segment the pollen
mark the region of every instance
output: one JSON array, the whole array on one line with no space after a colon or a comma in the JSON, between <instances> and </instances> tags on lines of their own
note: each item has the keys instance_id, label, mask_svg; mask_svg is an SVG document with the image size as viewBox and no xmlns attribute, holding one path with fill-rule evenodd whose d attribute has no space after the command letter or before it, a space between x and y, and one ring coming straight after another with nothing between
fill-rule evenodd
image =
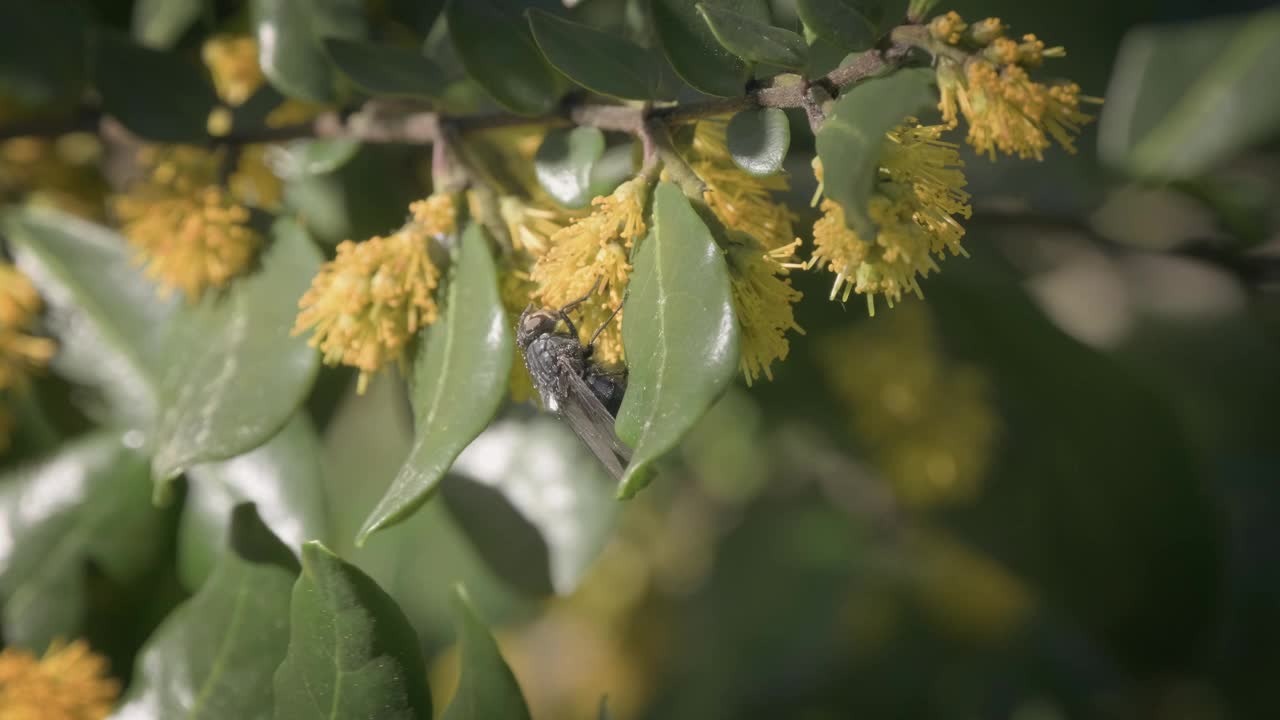
<instances>
[{"instance_id":1,"label":"pollen","mask_svg":"<svg viewBox=\"0 0 1280 720\"><path fill-rule=\"evenodd\" d=\"M877 184L868 204L867 213L877 228L876 236L865 239L847 225L845 208L829 198L821 200L822 217L814 223L814 251L807 265L826 268L835 275L830 297L846 302L853 292L867 296L868 312L874 315L874 296L881 295L892 308L907 293L923 295L918 280L939 269L937 263L949 251L953 256L966 254L960 242L965 230L954 216L969 217L971 212L957 147L938 139L945 127L916 125L913 117L905 123L887 133L879 163ZM821 177L820 162L814 168Z\"/></svg>"},{"instance_id":2,"label":"pollen","mask_svg":"<svg viewBox=\"0 0 1280 720\"><path fill-rule=\"evenodd\" d=\"M773 380L772 369L773 362L785 360L789 351L788 331L805 334L794 318L793 305L803 297L787 277L790 267L796 267L794 252L800 243L799 239L774 250L767 250L753 238L740 233L741 242L730 245L726 256L735 311L740 329L741 347L739 368L749 386L762 375L769 380Z\"/></svg>"},{"instance_id":3,"label":"pollen","mask_svg":"<svg viewBox=\"0 0 1280 720\"><path fill-rule=\"evenodd\" d=\"M440 273L431 257L431 245L454 228L445 222L453 202L431 198L411 205L412 219L398 231L386 237L376 236L358 243L347 240L338 245L336 258L325 263L300 301L293 335L311 331L310 345L320 348L327 365L343 364L359 369L358 392L363 392L371 375L394 361L402 364L406 347L417 332L437 320L438 310L435 295Z\"/></svg>"},{"instance_id":4,"label":"pollen","mask_svg":"<svg viewBox=\"0 0 1280 720\"><path fill-rule=\"evenodd\" d=\"M108 675L108 664L105 658L94 653L82 639L69 644L53 643L40 659L24 650L7 647L0 655L0 718L7 720L100 720L110 713L120 691L119 683Z\"/></svg>"}]
</instances>

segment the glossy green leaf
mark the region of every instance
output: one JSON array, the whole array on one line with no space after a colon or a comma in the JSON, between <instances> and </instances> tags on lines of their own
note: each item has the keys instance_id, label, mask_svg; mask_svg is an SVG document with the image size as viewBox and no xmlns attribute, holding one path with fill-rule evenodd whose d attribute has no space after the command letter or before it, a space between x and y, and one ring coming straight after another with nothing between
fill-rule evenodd
<instances>
[{"instance_id":1,"label":"glossy green leaf","mask_svg":"<svg viewBox=\"0 0 1280 720\"><path fill-rule=\"evenodd\" d=\"M160 50L167 50L176 45L186 31L200 16L206 0L138 0L133 6L132 30L133 36L141 45Z\"/></svg>"},{"instance_id":2,"label":"glossy green leaf","mask_svg":"<svg viewBox=\"0 0 1280 720\"><path fill-rule=\"evenodd\" d=\"M261 521L252 504L240 504L225 517L228 551L222 553L211 575L198 591L164 620L144 646L138 658L132 685L112 720L146 720L181 717L196 720L263 719L272 717L272 675L284 659L290 636L289 610L291 591L300 570L295 556Z\"/></svg>"},{"instance_id":3,"label":"glossy green leaf","mask_svg":"<svg viewBox=\"0 0 1280 720\"><path fill-rule=\"evenodd\" d=\"M1104 162L1133 175L1166 180L1193 178L1217 166L1257 142L1273 137L1280 120L1280 90L1273 80L1280 72L1280 55L1274 51L1280 32L1280 11L1274 8L1252 15L1171 26L1145 26L1131 31L1122 44L1107 94L1099 131L1099 153Z\"/></svg>"},{"instance_id":4,"label":"glossy green leaf","mask_svg":"<svg viewBox=\"0 0 1280 720\"><path fill-rule=\"evenodd\" d=\"M418 51L400 47L347 40L339 38L329 38L324 41L324 46L331 60L358 87L374 96L408 97L436 99L445 93L445 80L442 70Z\"/></svg>"},{"instance_id":5,"label":"glossy green leaf","mask_svg":"<svg viewBox=\"0 0 1280 720\"><path fill-rule=\"evenodd\" d=\"M492 718L507 720L530 720L530 714L516 679L504 660L493 637L473 606L464 588L458 585L453 596L461 652L459 684L442 720L486 720Z\"/></svg>"},{"instance_id":6,"label":"glossy green leaf","mask_svg":"<svg viewBox=\"0 0 1280 720\"><path fill-rule=\"evenodd\" d=\"M161 349L166 326L178 303L156 298L154 286L144 278L130 258L125 240L106 228L53 209L29 208L6 213L4 227L19 266L35 283L47 305L45 324L60 345L52 364L55 373L100 392L101 398L90 411L102 420L127 423L135 427L147 427L157 409L157 378L164 363Z\"/></svg>"},{"instance_id":7,"label":"glossy green leaf","mask_svg":"<svg viewBox=\"0 0 1280 720\"><path fill-rule=\"evenodd\" d=\"M593 165L589 186L589 195L593 197L610 195L623 181L635 176L639 169L635 144L630 142L607 148L599 159Z\"/></svg>"},{"instance_id":8,"label":"glossy green leaf","mask_svg":"<svg viewBox=\"0 0 1280 720\"><path fill-rule=\"evenodd\" d=\"M485 428L505 396L513 349L512 332L498 293L495 268L486 231L473 222L462 235L455 269L449 282L442 317L422 334L422 345L414 361L411 378L416 441L402 469L362 527L357 542L362 544L372 533L405 519L429 499L459 453Z\"/></svg>"},{"instance_id":9,"label":"glossy green leaf","mask_svg":"<svg viewBox=\"0 0 1280 720\"><path fill-rule=\"evenodd\" d=\"M734 162L742 169L753 176L762 177L776 173L781 169L789 148L790 136L790 124L785 112L777 108L763 108L738 113L729 122L726 129L727 147Z\"/></svg>"},{"instance_id":10,"label":"glossy green leaf","mask_svg":"<svg viewBox=\"0 0 1280 720\"><path fill-rule=\"evenodd\" d=\"M199 142L207 139L208 115L218 102L212 82L202 66L193 58L183 54L149 49L134 44L126 38L104 30L94 35L93 78L95 87L101 96L103 110L135 134L147 140L163 142Z\"/></svg>"},{"instance_id":11,"label":"glossy green leaf","mask_svg":"<svg viewBox=\"0 0 1280 720\"><path fill-rule=\"evenodd\" d=\"M275 674L275 720L330 718L386 718L390 720L426 719L432 716L430 693L426 681L426 669L413 628L399 607L367 574L333 554L319 542L306 543L302 550L302 573L294 587L290 615L290 637L287 656Z\"/></svg>"},{"instance_id":12,"label":"glossy green leaf","mask_svg":"<svg viewBox=\"0 0 1280 720\"><path fill-rule=\"evenodd\" d=\"M335 77L322 44L323 39L332 37L358 39L364 37L366 30L363 2L359 0L252 0L250 7L253 27L260 46L259 59L264 73L270 82L286 96L316 102L327 102L336 100Z\"/></svg>"},{"instance_id":13,"label":"glossy green leaf","mask_svg":"<svg viewBox=\"0 0 1280 720\"><path fill-rule=\"evenodd\" d=\"M660 182L654 194L653 229L636 250L622 334L629 368L628 388L616 424L618 436L634 449L632 461L624 473L617 493L628 498L649 482L653 462L672 449L725 390L736 373L739 356L739 337L727 269L713 236L681 191L669 182Z\"/></svg>"},{"instance_id":14,"label":"glossy green leaf","mask_svg":"<svg viewBox=\"0 0 1280 720\"><path fill-rule=\"evenodd\" d=\"M276 146L269 149L269 160L273 171L283 179L290 180L329 173L339 169L356 155L362 145L359 141L347 139L326 139L297 141L284 146Z\"/></svg>"},{"instance_id":15,"label":"glossy green leaf","mask_svg":"<svg viewBox=\"0 0 1280 720\"><path fill-rule=\"evenodd\" d=\"M792 69L804 69L807 47L803 37L796 33L719 6L703 2L698 4L698 12L710 27L714 36L726 49L746 61L764 63Z\"/></svg>"},{"instance_id":16,"label":"glossy green leaf","mask_svg":"<svg viewBox=\"0 0 1280 720\"><path fill-rule=\"evenodd\" d=\"M596 93L623 99L641 100L674 99L674 84L668 81L665 60L659 52L639 46L622 37L601 31L587 25L562 18L543 11L529 10L528 18L534 39L552 66L580 85Z\"/></svg>"},{"instance_id":17,"label":"glossy green leaf","mask_svg":"<svg viewBox=\"0 0 1280 720\"><path fill-rule=\"evenodd\" d=\"M863 14L859 4L851 0L796 0L796 10L806 29L815 35L836 42L845 52L869 49L874 44L876 37L876 29L872 22Z\"/></svg>"},{"instance_id":18,"label":"glossy green leaf","mask_svg":"<svg viewBox=\"0 0 1280 720\"><path fill-rule=\"evenodd\" d=\"M471 443L458 458L442 486L442 496L450 512L482 556L500 577L526 592L570 594L611 535L616 508L610 481L589 451L563 423L544 414L524 421L509 419L494 424Z\"/></svg>"},{"instance_id":19,"label":"glossy green leaf","mask_svg":"<svg viewBox=\"0 0 1280 720\"><path fill-rule=\"evenodd\" d=\"M742 95L751 72L748 65L721 44L698 12L696 0L651 0L651 11L654 28L667 58L678 75L692 87L709 94L728 97ZM768 3L763 0L711 0L705 3L729 10L762 23L770 22Z\"/></svg>"},{"instance_id":20,"label":"glossy green leaf","mask_svg":"<svg viewBox=\"0 0 1280 720\"><path fill-rule=\"evenodd\" d=\"M843 206L848 226L863 238L875 237L876 228L867 211L867 204L876 182L878 165L886 133L911 115L937 102L932 86L934 72L921 68L897 71L887 76L865 81L842 93L817 135L817 153L823 164L825 196Z\"/></svg>"},{"instance_id":21,"label":"glossy green leaf","mask_svg":"<svg viewBox=\"0 0 1280 720\"><path fill-rule=\"evenodd\" d=\"M556 128L547 133L534 157L534 169L540 186L559 203L569 208L579 208L588 205L592 197L592 178L596 163L603 155L605 148L604 134L599 129L588 127L580 127L572 129Z\"/></svg>"},{"instance_id":22,"label":"glossy green leaf","mask_svg":"<svg viewBox=\"0 0 1280 720\"><path fill-rule=\"evenodd\" d=\"M71 105L79 101L85 83L87 19L78 4L6 2L0 4L0 47L5 49L0 63L0 102L13 104L22 109L43 109L50 106Z\"/></svg>"},{"instance_id":23,"label":"glossy green leaf","mask_svg":"<svg viewBox=\"0 0 1280 720\"><path fill-rule=\"evenodd\" d=\"M151 504L146 457L124 443L137 444L136 430L123 434L103 431L71 442L50 457L12 469L0 476L0 527L5 528L5 542L0 545L0 595L3 599L3 632L6 643L42 650L54 637L79 637L85 608L85 566L90 560L113 579L126 584L146 570L162 548L156 539L163 534L164 515Z\"/></svg>"},{"instance_id":24,"label":"glossy green leaf","mask_svg":"<svg viewBox=\"0 0 1280 720\"><path fill-rule=\"evenodd\" d=\"M468 75L488 93L498 104L515 113L533 115L549 112L557 102L557 77L534 42L522 13L525 4L516 0L451 0L445 12L453 47Z\"/></svg>"},{"instance_id":25,"label":"glossy green leaf","mask_svg":"<svg viewBox=\"0 0 1280 720\"><path fill-rule=\"evenodd\" d=\"M234 457L263 443L282 427L309 391L319 365L317 352L308 346L305 338L291 336L299 301L319 267L321 258L308 236L295 221L281 217L272 228L272 239L259 258L260 267L248 277L238 278L227 292L209 295L197 305L182 308L175 317L166 346L167 367L161 386L161 409L151 433L154 447L153 472L158 481L168 481L193 464Z\"/></svg>"},{"instance_id":26,"label":"glossy green leaf","mask_svg":"<svg viewBox=\"0 0 1280 720\"><path fill-rule=\"evenodd\" d=\"M233 509L241 503L252 502L267 527L289 547L296 549L309 540L325 540L328 536L327 503L321 476L319 440L307 416L299 413L268 443L250 452L223 462L197 465L187 470L188 483L179 527L178 552L179 576L185 586L192 589L198 588L214 567L226 544L226 531Z\"/></svg>"}]
</instances>

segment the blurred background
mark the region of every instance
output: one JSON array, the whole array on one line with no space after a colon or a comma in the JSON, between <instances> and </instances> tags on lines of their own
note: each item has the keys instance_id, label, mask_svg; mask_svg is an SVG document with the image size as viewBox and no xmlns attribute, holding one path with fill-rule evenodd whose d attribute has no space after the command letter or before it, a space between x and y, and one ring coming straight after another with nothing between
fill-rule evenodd
<instances>
[{"instance_id":1,"label":"blurred background","mask_svg":"<svg viewBox=\"0 0 1280 720\"><path fill-rule=\"evenodd\" d=\"M513 405L460 459L442 494L409 522L354 549L354 532L402 463L413 436L400 379L385 373L358 397L349 372L325 368L307 411L323 442L318 452L335 551L365 567L403 605L431 655L432 688L449 686L457 667L446 591L461 578L491 623L537 718L595 718L604 696L614 720L738 718L1158 718L1172 720L1277 717L1280 706L1280 379L1280 95L1275 85L1280 32L1269 2L964 0L942 7L974 19L991 15L1069 51L1051 70L1107 101L1071 156L1056 148L1040 163L964 157L975 211L964 240L971 257L950 259L923 284L926 297L868 317L862 303L828 303L829 276L797 271L798 321L805 329L770 382L735 387L718 403L647 491L621 505L572 434L526 405ZM286 183L283 201L329 244L384 232L402 222L407 202L422 196L426 156L418 151L364 145L340 170ZM0 193L5 201L42 200L101 217L100 150L71 139L0 145ZM174 551L141 587L93 586L87 631L123 677L156 618L185 595ZM813 190L804 132L793 140L793 206L806 207ZM102 0L93 11L127 28L130 2ZM56 408L73 390L48 377L37 388L42 401ZM634 3L582 0L578 11L626 14ZM1154 128L1143 158L1134 159L1136 127ZM19 463L27 451L20 430L4 464ZM787 0L774 0L778 25L795 15ZM177 547L177 520L171 516L163 546ZM374 3L396 18L407 0ZM1261 43L1262 55L1242 57L1244 39Z\"/></svg>"}]
</instances>

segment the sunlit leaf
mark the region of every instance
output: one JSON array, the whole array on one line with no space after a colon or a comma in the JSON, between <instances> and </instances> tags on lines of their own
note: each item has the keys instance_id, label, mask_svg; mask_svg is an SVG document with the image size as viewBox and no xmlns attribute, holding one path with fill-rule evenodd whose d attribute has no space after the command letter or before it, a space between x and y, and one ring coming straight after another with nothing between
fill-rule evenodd
<instances>
[{"instance_id":1,"label":"sunlit leaf","mask_svg":"<svg viewBox=\"0 0 1280 720\"><path fill-rule=\"evenodd\" d=\"M458 687L444 715L442 720L485 720L491 718L502 718L506 720L530 720L530 715L517 681L501 655L496 643L470 601L464 588L458 586L454 593L454 603L461 649L461 668Z\"/></svg>"},{"instance_id":2,"label":"sunlit leaf","mask_svg":"<svg viewBox=\"0 0 1280 720\"><path fill-rule=\"evenodd\" d=\"M549 66L534 41L522 12L527 4L518 0L451 0L446 10L446 17L453 46L468 75L498 103L512 112L528 115L542 114L552 110L557 100L557 79L555 71Z\"/></svg>"},{"instance_id":3,"label":"sunlit leaf","mask_svg":"<svg viewBox=\"0 0 1280 720\"><path fill-rule=\"evenodd\" d=\"M0 592L3 601L3 632L6 643L42 650L53 638L79 636L86 603L84 581L87 562L91 561L120 583L135 579L147 568L161 549L157 541L164 525L163 514L151 504L145 456L124 444L119 433L100 432L67 444L50 457L8 471L0 477ZM132 442L137 432L124 435Z\"/></svg>"},{"instance_id":4,"label":"sunlit leaf","mask_svg":"<svg viewBox=\"0 0 1280 720\"><path fill-rule=\"evenodd\" d=\"M803 37L796 33L753 18L747 15L709 3L701 2L697 5L699 13L710 27L715 37L726 49L746 61L770 64L792 69L803 69L805 65L806 47Z\"/></svg>"},{"instance_id":5,"label":"sunlit leaf","mask_svg":"<svg viewBox=\"0 0 1280 720\"><path fill-rule=\"evenodd\" d=\"M579 127L571 129L553 129L547 133L534 157L534 169L540 185L558 202L566 207L577 208L586 206L592 198L592 180L596 162L601 158L605 149L605 137L599 129L588 127Z\"/></svg>"},{"instance_id":6,"label":"sunlit leaf","mask_svg":"<svg viewBox=\"0 0 1280 720\"><path fill-rule=\"evenodd\" d=\"M592 455L564 424L551 417L541 416L524 421L510 419L494 424L471 443L458 458L442 486L442 496L451 513L485 559L501 578L528 592L569 594L610 537L616 507L610 482Z\"/></svg>"},{"instance_id":7,"label":"sunlit leaf","mask_svg":"<svg viewBox=\"0 0 1280 720\"><path fill-rule=\"evenodd\" d=\"M287 655L274 677L276 720L311 719L316 717L424 719L431 717L431 697L426 681L426 669L415 632L396 603L369 576L332 553L319 542L309 542L302 547L302 573L294 587L290 612L290 636Z\"/></svg>"},{"instance_id":8,"label":"sunlit leaf","mask_svg":"<svg viewBox=\"0 0 1280 720\"><path fill-rule=\"evenodd\" d=\"M268 718L272 716L272 675L284 658L289 641L289 608L291 591L299 572L296 556L261 522L252 504L241 504L223 518L229 525L224 529L229 551L222 553L212 573L196 594L171 613L157 629L140 652L132 684L113 720L146 720L181 717L195 719Z\"/></svg>"},{"instance_id":9,"label":"sunlit leaf","mask_svg":"<svg viewBox=\"0 0 1280 720\"><path fill-rule=\"evenodd\" d=\"M282 217L274 224L271 241L260 259L260 267L249 276L236 279L226 293L210 294L197 305L182 308L175 317L166 345L167 366L161 385L162 406L151 434L155 452L152 469L158 481L169 481L192 464L230 458L264 443L284 424L309 391L320 361L303 337L290 336L300 298L320 265L320 255L298 223Z\"/></svg>"},{"instance_id":10,"label":"sunlit leaf","mask_svg":"<svg viewBox=\"0 0 1280 720\"><path fill-rule=\"evenodd\" d=\"M817 152L823 166L825 195L842 206L849 226L863 238L873 238L877 229L868 214L867 204L875 185L878 165L887 132L928 105L937 103L931 87L934 78L933 71L918 68L897 71L885 77L864 81L843 92L816 136Z\"/></svg>"},{"instance_id":11,"label":"sunlit leaf","mask_svg":"<svg viewBox=\"0 0 1280 720\"><path fill-rule=\"evenodd\" d=\"M649 482L654 462L673 448L724 391L735 374L739 357L738 323L734 313L728 273L721 253L709 230L676 185L662 181L655 190L652 232L638 246L628 293L623 334L629 372L627 391L616 422L619 436L636 450L617 491L620 497L629 497Z\"/></svg>"},{"instance_id":12,"label":"sunlit leaf","mask_svg":"<svg viewBox=\"0 0 1280 720\"><path fill-rule=\"evenodd\" d=\"M412 373L412 400L416 419L415 428L416 442L402 469L360 531L358 542L362 543L372 533L404 519L429 499L458 454L486 427L506 393L506 382L513 353L513 336L497 291L495 268L485 230L473 222L462 235L460 248L440 319L423 333L422 346L414 361Z\"/></svg>"},{"instance_id":13,"label":"sunlit leaf","mask_svg":"<svg viewBox=\"0 0 1280 720\"><path fill-rule=\"evenodd\" d=\"M1164 179L1187 179L1203 173L1252 145L1273 136L1280 119L1280 90L1273 80L1280 71L1280 56L1274 50L1280 32L1280 10L1272 8L1250 16L1216 19L1171 26L1144 26L1131 31L1120 48L1099 127L1099 154L1106 163L1134 175Z\"/></svg>"},{"instance_id":14,"label":"sunlit leaf","mask_svg":"<svg viewBox=\"0 0 1280 720\"><path fill-rule=\"evenodd\" d=\"M618 98L636 100L673 99L674 85L667 80L666 62L660 53L637 45L624 38L535 9L527 12L533 36L542 52L554 67L574 81L593 92Z\"/></svg>"},{"instance_id":15,"label":"sunlit leaf","mask_svg":"<svg viewBox=\"0 0 1280 720\"><path fill-rule=\"evenodd\" d=\"M849 0L797 0L796 9L805 27L815 35L836 42L844 52L867 49L873 45L876 38L876 30L873 24L862 11L859 3Z\"/></svg>"},{"instance_id":16,"label":"sunlit leaf","mask_svg":"<svg viewBox=\"0 0 1280 720\"><path fill-rule=\"evenodd\" d=\"M296 179L314 175L320 175L332 172L340 168L355 156L361 146L360 141L348 139L301 140L283 146L271 147L269 157L273 171L283 179Z\"/></svg>"},{"instance_id":17,"label":"sunlit leaf","mask_svg":"<svg viewBox=\"0 0 1280 720\"><path fill-rule=\"evenodd\" d=\"M651 9L654 28L667 58L680 77L696 89L709 94L728 97L743 94L750 71L748 65L722 46L696 9L697 0L652 0ZM768 3L763 0L712 0L706 4L733 11L759 22L770 22Z\"/></svg>"},{"instance_id":18,"label":"sunlit leaf","mask_svg":"<svg viewBox=\"0 0 1280 720\"><path fill-rule=\"evenodd\" d=\"M734 162L742 169L752 175L762 177L776 173L781 169L789 148L790 138L790 124L785 112L777 108L763 108L737 113L729 122L726 129L727 147Z\"/></svg>"},{"instance_id":19,"label":"sunlit leaf","mask_svg":"<svg viewBox=\"0 0 1280 720\"><path fill-rule=\"evenodd\" d=\"M445 94L445 81L441 69L419 52L411 49L328 37L324 42L324 47L336 66L361 89L375 96L408 97L435 99Z\"/></svg>"},{"instance_id":20,"label":"sunlit leaf","mask_svg":"<svg viewBox=\"0 0 1280 720\"><path fill-rule=\"evenodd\" d=\"M132 30L134 38L142 45L156 49L166 50L172 48L196 19L200 16L204 6L204 0L139 0L134 4Z\"/></svg>"},{"instance_id":21,"label":"sunlit leaf","mask_svg":"<svg viewBox=\"0 0 1280 720\"><path fill-rule=\"evenodd\" d=\"M106 228L53 209L29 208L6 214L4 227L19 266L36 283L47 306L45 323L58 342L59 350L53 361L54 370L72 381L92 387L103 395L102 407L90 409L103 418L146 428L157 409L157 379L165 363L161 349L167 324L177 307L177 301L157 299L154 286L143 277L129 257L125 240Z\"/></svg>"},{"instance_id":22,"label":"sunlit leaf","mask_svg":"<svg viewBox=\"0 0 1280 720\"><path fill-rule=\"evenodd\" d=\"M253 27L260 47L259 58L263 72L271 83L287 96L315 102L327 102L337 99L333 72L321 41L330 37L361 39L366 33L364 3L360 0L252 0L250 5Z\"/></svg>"},{"instance_id":23,"label":"sunlit leaf","mask_svg":"<svg viewBox=\"0 0 1280 720\"><path fill-rule=\"evenodd\" d=\"M187 470L188 483L179 528L178 562L180 578L188 588L198 588L215 565L226 544L226 529L233 510L239 503L252 502L266 526L296 553L305 541L328 538L327 503L321 476L320 443L310 422L304 415L297 415L268 443L250 452L223 462L196 465Z\"/></svg>"}]
</instances>

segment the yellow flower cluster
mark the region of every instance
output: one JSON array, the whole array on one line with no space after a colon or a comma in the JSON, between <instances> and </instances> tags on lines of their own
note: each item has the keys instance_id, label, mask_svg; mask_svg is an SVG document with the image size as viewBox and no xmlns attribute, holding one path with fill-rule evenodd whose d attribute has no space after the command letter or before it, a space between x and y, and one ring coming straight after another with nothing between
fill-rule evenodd
<instances>
[{"instance_id":1,"label":"yellow flower cluster","mask_svg":"<svg viewBox=\"0 0 1280 720\"><path fill-rule=\"evenodd\" d=\"M874 314L874 296L880 293L892 307L906 291L922 295L917 279L939 269L934 256L941 258L946 250L955 255L966 254L960 243L964 230L954 216L970 217L969 195L961 189L966 184L956 145L939 140L945 126L918 126L912 117L906 123L887 133L879 163L877 185L868 205L868 214L878 229L874 238L862 238L846 224L845 209L830 199L821 200L823 215L814 225L815 248L808 265L827 268L836 275L830 297L846 301L852 292L866 295L869 313ZM815 173L821 182L822 165L815 159Z\"/></svg>"},{"instance_id":2,"label":"yellow flower cluster","mask_svg":"<svg viewBox=\"0 0 1280 720\"><path fill-rule=\"evenodd\" d=\"M1100 99L1080 95L1080 86L1072 82L1048 85L1031 80L1028 70L1039 66L1045 58L1063 57L1066 51L1060 47L1047 48L1036 36L1027 34L1019 41L1004 37L1005 27L997 18L989 18L969 26L956 13L952 12L932 20L929 29L935 41L972 53L962 62L947 54L937 54L937 76L941 97L939 106L945 122L951 127L957 127L959 114L963 114L969 126L967 140L977 151L994 159L997 151L1022 158L1042 159L1051 137L1069 152L1074 152L1074 135L1093 118L1080 110L1081 102L1101 103Z\"/></svg>"},{"instance_id":3,"label":"yellow flower cluster","mask_svg":"<svg viewBox=\"0 0 1280 720\"><path fill-rule=\"evenodd\" d=\"M232 106L240 105L250 98L266 81L258 60L258 42L251 35L219 34L206 40L202 48L202 58L211 75L217 94L222 101Z\"/></svg>"},{"instance_id":4,"label":"yellow flower cluster","mask_svg":"<svg viewBox=\"0 0 1280 720\"><path fill-rule=\"evenodd\" d=\"M324 264L299 302L300 311L292 333L296 335L312 330L311 345L322 350L326 364L343 364L360 369L358 392L363 393L370 376L391 361L402 362L404 350L418 330L433 323L439 314L434 294L440 274L431 256L432 243L454 232L456 221L453 195L437 194L411 205L412 219L390 237L374 237L359 243L346 241L338 245L336 258Z\"/></svg>"},{"instance_id":5,"label":"yellow flower cluster","mask_svg":"<svg viewBox=\"0 0 1280 720\"><path fill-rule=\"evenodd\" d=\"M24 388L30 375L43 369L55 353L56 347L52 340L32 335L31 332L42 305L38 292L27 277L11 264L0 261L0 393Z\"/></svg>"},{"instance_id":6,"label":"yellow flower cluster","mask_svg":"<svg viewBox=\"0 0 1280 720\"><path fill-rule=\"evenodd\" d=\"M593 198L591 214L575 220L549 237L547 251L537 258L529 276L537 286L536 294L544 306L557 308L582 297L596 288L596 292L580 306L581 321L577 323L583 343L605 323L622 301L632 267L629 261L629 250L646 230L643 217L649 186L647 178L638 176L621 184L610 196ZM622 331L623 313L619 313L597 340L595 351L597 357L606 363L615 364L623 360Z\"/></svg>"},{"instance_id":7,"label":"yellow flower cluster","mask_svg":"<svg viewBox=\"0 0 1280 720\"><path fill-rule=\"evenodd\" d=\"M26 136L13 138L0 142L0 203L22 203L51 206L94 220L102 220L107 185L98 168L103 148L97 137L88 133L75 132L53 139Z\"/></svg>"},{"instance_id":8,"label":"yellow flower cluster","mask_svg":"<svg viewBox=\"0 0 1280 720\"><path fill-rule=\"evenodd\" d=\"M743 172L733 161L726 144L726 119L713 118L697 122L687 155L691 169L708 186L702 199L728 230L746 238L742 241L730 240L726 249L734 303L740 329L741 347L740 368L748 385L763 375L772 381L771 363L785 359L789 350L786 333L791 330L804 333L794 318L793 306L802 296L786 278L788 264L794 265L793 253L798 244L794 237L791 212L786 206L773 200L772 192L785 192L788 188L786 176L780 173L761 178Z\"/></svg>"},{"instance_id":9,"label":"yellow flower cluster","mask_svg":"<svg viewBox=\"0 0 1280 720\"><path fill-rule=\"evenodd\" d=\"M922 303L908 303L890 316L823 339L819 346L819 357L837 396L848 406L855 435L906 504L921 506L958 501L972 497L979 487L996 443L998 420L990 400L986 379L977 368L952 364L942 356L931 318Z\"/></svg>"},{"instance_id":10,"label":"yellow flower cluster","mask_svg":"<svg viewBox=\"0 0 1280 720\"><path fill-rule=\"evenodd\" d=\"M108 667L106 659L94 653L82 639L67 645L54 642L39 660L27 651L9 648L0 653L0 718L7 720L100 720L110 713L120 690L118 682L107 675Z\"/></svg>"},{"instance_id":11,"label":"yellow flower cluster","mask_svg":"<svg viewBox=\"0 0 1280 720\"><path fill-rule=\"evenodd\" d=\"M141 164L151 168L147 178L125 194L112 198L112 207L121 223L122 231L135 250L138 262L145 265L145 273L158 283L162 296L179 288L191 302L197 300L207 289L223 287L233 278L246 270L262 242L261 236L248 226L250 212L217 183L218 156L200 149L181 147L153 147L142 150Z\"/></svg>"}]
</instances>

